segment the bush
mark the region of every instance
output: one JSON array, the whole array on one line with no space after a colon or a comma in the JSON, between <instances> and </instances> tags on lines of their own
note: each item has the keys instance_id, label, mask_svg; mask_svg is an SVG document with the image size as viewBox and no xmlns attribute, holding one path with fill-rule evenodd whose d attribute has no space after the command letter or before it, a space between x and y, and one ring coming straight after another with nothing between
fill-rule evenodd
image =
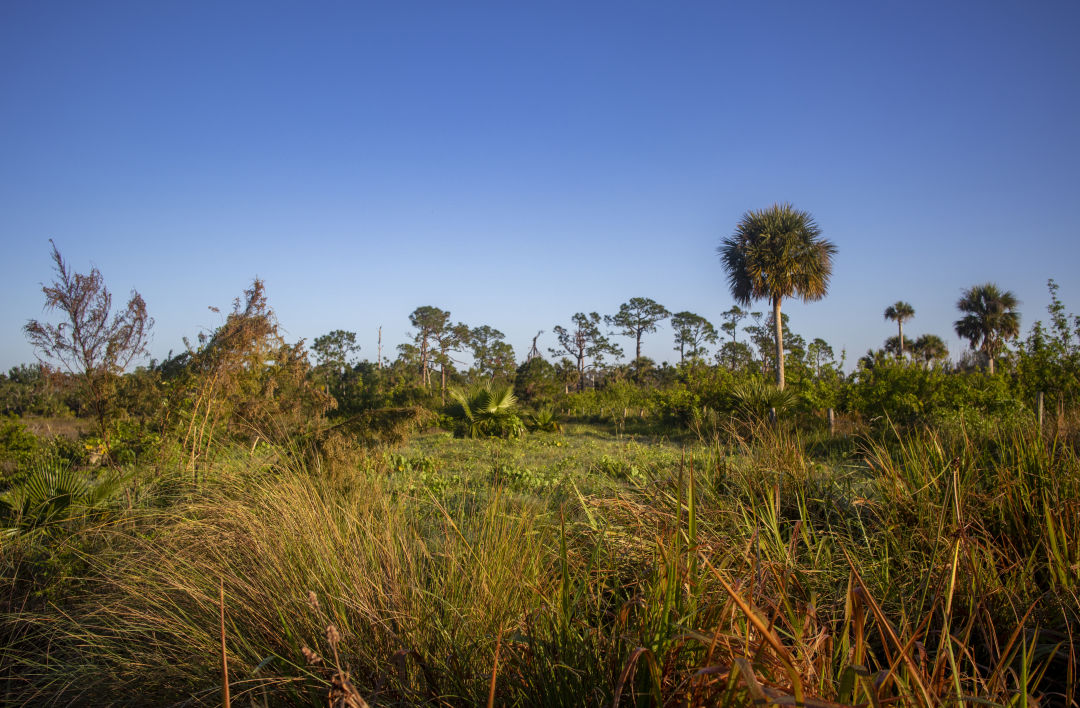
<instances>
[{"instance_id":1,"label":"bush","mask_svg":"<svg viewBox=\"0 0 1080 708\"><path fill-rule=\"evenodd\" d=\"M533 431L562 433L562 427L555 413L549 407L535 412L527 417L527 428Z\"/></svg>"},{"instance_id":2,"label":"bush","mask_svg":"<svg viewBox=\"0 0 1080 708\"><path fill-rule=\"evenodd\" d=\"M702 420L702 406L701 397L684 384L679 384L672 388L655 391L652 400L652 406L662 419L666 422L688 427Z\"/></svg>"},{"instance_id":3,"label":"bush","mask_svg":"<svg viewBox=\"0 0 1080 708\"><path fill-rule=\"evenodd\" d=\"M870 419L888 420L895 424L907 426L937 420L956 420L959 413L965 416L1017 416L1023 414L1024 406L1012 391L1009 378L1003 375L989 376L980 372L949 373L940 369L929 369L900 361L886 361L857 372L848 400L849 409L860 413Z\"/></svg>"},{"instance_id":4,"label":"bush","mask_svg":"<svg viewBox=\"0 0 1080 708\"><path fill-rule=\"evenodd\" d=\"M502 463L493 465L491 473L490 480L493 484L505 484L512 488L524 491L538 492L550 489L556 486L559 481L559 475L550 471L539 471L516 465Z\"/></svg>"},{"instance_id":5,"label":"bush","mask_svg":"<svg viewBox=\"0 0 1080 708\"><path fill-rule=\"evenodd\" d=\"M604 455L594 463L595 469L606 476L615 479L628 481L633 480L639 481L644 479L645 475L641 468L624 460L609 457L608 455Z\"/></svg>"},{"instance_id":6,"label":"bush","mask_svg":"<svg viewBox=\"0 0 1080 708\"><path fill-rule=\"evenodd\" d=\"M0 418L0 488L11 482L7 480L18 469L27 465L38 454L41 444L38 438L27 430L24 424L15 417Z\"/></svg>"}]
</instances>

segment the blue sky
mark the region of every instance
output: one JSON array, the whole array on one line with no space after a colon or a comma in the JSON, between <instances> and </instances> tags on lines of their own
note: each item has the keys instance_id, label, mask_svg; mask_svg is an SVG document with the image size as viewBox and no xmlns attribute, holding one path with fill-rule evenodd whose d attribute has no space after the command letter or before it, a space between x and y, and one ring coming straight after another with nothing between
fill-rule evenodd
<instances>
[{"instance_id":1,"label":"blue sky","mask_svg":"<svg viewBox=\"0 0 1080 708\"><path fill-rule=\"evenodd\" d=\"M258 275L290 337L309 339L336 328L357 331L362 357L373 359L380 324L386 353L408 336L408 314L420 304L447 308L455 321L496 326L523 356L538 329L544 349L555 344L551 329L578 311L609 313L639 295L718 321L732 303L715 250L744 212L784 200L811 212L839 250L829 297L815 304L786 303L793 330L848 350L849 363L896 331L881 315L888 304L904 298L917 310L906 332L942 334L956 354L963 346L951 329L963 288L992 280L1021 298L1024 329L1046 312L1046 279L1055 277L1070 311L1080 311L1080 236L1075 219L1080 165L1080 4L1073 2L544 2L540 3L10 2L0 4L0 355L0 369L34 359L20 327L42 313L41 283L50 280L49 237L77 271L99 266L118 301L133 287L142 292L157 323L152 350L159 357L220 320L206 306L226 306ZM667 327L644 342L645 355L675 360Z\"/></svg>"}]
</instances>

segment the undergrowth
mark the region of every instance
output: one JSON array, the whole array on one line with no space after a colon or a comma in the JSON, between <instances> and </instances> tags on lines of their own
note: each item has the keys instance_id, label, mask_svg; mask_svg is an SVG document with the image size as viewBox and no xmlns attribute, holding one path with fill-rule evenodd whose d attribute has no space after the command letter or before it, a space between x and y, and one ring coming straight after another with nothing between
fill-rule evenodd
<instances>
[{"instance_id":1,"label":"undergrowth","mask_svg":"<svg viewBox=\"0 0 1080 708\"><path fill-rule=\"evenodd\" d=\"M763 703L939 705L977 701L996 705L1075 704L1080 563L1080 463L1075 446L1015 430L971 436L925 430L835 442L766 426L722 432L692 443L612 435L584 427L508 440L468 440L434 432L396 449L365 453L333 468L300 451L267 446L226 451L197 486L178 470L108 513L71 521L62 541L80 577L66 596L28 602L35 584L58 580L25 571L35 562L30 539L12 532L4 539L3 568L11 588L2 619L4 702L14 704L221 704L223 640L232 700L262 704L416 705L698 705Z\"/></svg>"}]
</instances>

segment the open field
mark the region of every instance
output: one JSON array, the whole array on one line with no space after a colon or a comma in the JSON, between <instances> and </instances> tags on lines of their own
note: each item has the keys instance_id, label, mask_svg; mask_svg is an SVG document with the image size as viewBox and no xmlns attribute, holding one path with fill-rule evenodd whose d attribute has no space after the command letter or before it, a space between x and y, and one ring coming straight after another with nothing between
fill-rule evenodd
<instances>
[{"instance_id":1,"label":"open field","mask_svg":"<svg viewBox=\"0 0 1080 708\"><path fill-rule=\"evenodd\" d=\"M787 701L927 705L979 699L1002 704L1075 701L1078 557L1080 546L1080 464L1073 447L1018 432L976 440L924 431L889 438L835 438L766 427L670 437L623 434L613 426L573 424L563 433L534 433L517 440L459 440L440 430L336 465L296 447L222 448L198 487L166 467L129 473L113 502L64 527L47 550L29 536L3 546L10 604L3 621L5 700L11 703L128 703L213 705L222 703L221 641L224 636L232 700L315 705L353 695L372 705L544 705L690 705ZM39 584L52 563L65 565L64 577Z\"/></svg>"},{"instance_id":2,"label":"open field","mask_svg":"<svg viewBox=\"0 0 1080 708\"><path fill-rule=\"evenodd\" d=\"M39 437L48 437L59 436L73 440L85 435L92 429L88 420L68 416L70 417L54 417L50 418L40 417L33 417L27 418L22 421L26 427L27 431Z\"/></svg>"}]
</instances>

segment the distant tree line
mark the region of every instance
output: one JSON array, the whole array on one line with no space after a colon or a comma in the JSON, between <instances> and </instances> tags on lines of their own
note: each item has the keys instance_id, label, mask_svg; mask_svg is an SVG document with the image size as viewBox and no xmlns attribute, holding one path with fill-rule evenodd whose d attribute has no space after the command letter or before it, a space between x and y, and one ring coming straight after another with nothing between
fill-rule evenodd
<instances>
[{"instance_id":1,"label":"distant tree line","mask_svg":"<svg viewBox=\"0 0 1080 708\"><path fill-rule=\"evenodd\" d=\"M310 345L285 341L259 279L235 301L219 326L184 344L183 351L128 371L127 365L145 354L146 336L153 324L142 298L134 290L125 306L116 310L97 268L84 275L73 272L53 245L54 281L43 288L47 310L59 315L59 322L30 320L24 331L41 356L39 363L17 367L0 376L0 406L7 415L77 415L91 418L104 447L110 450L115 438L171 432L177 453L195 473L216 441L242 436L254 441L276 426L311 432L328 420L371 419L375 411L447 410L453 388L482 383L511 386L518 401L530 407L569 408L572 397L606 396L612 409L618 402L671 413L683 423L704 410L729 407L740 381L772 381L794 406L808 412L830 408L863 416L915 421L942 406L1024 407L1039 390L1061 407L1074 406L1080 387L1080 318L1066 313L1051 279L1048 322L1036 321L1022 340L1017 297L993 283L972 286L959 299L955 332L970 343L970 350L954 363L942 338L929 332L910 339L904 330L917 314L914 305L900 300L884 308L884 318L897 324L897 334L859 358L853 371L845 373L846 354L818 337L808 340L793 329L781 303L794 296L810 302L826 296L836 250L809 214L785 204L746 213L717 250L735 301L718 326L688 309L675 312L649 297L632 297L610 315L580 311L550 328L554 338L545 358L537 345L520 361L503 333L489 324L468 325L435 305L418 306L409 316L410 334L393 359L361 360L355 332L339 328L315 338ZM643 342L669 321L676 363L658 362L642 355ZM628 360L617 337L633 342L633 358ZM770 305L761 312L749 308L762 299Z\"/></svg>"}]
</instances>

